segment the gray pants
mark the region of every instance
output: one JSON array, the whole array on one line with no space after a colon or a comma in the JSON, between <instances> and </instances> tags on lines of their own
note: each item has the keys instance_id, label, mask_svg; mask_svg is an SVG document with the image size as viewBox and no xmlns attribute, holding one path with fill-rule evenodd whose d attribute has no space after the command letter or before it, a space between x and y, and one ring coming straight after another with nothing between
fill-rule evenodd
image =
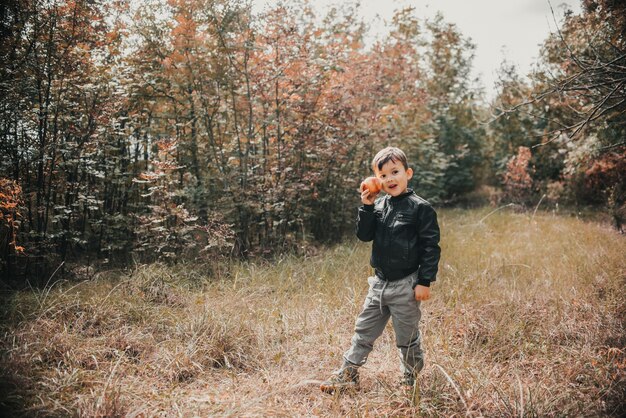
<instances>
[{"instance_id":1,"label":"gray pants","mask_svg":"<svg viewBox=\"0 0 626 418\"><path fill-rule=\"evenodd\" d=\"M355 330L350 349L344 353L344 360L353 365L360 366L365 363L375 341L382 333L390 317L395 331L396 343L400 353L402 371L407 372L417 373L422 369L424 362L419 329L419 323L421 315L420 302L415 300L413 286L417 277L413 274L402 279L391 282L386 282L374 276L368 278L369 290L362 311L356 319Z\"/></svg>"}]
</instances>

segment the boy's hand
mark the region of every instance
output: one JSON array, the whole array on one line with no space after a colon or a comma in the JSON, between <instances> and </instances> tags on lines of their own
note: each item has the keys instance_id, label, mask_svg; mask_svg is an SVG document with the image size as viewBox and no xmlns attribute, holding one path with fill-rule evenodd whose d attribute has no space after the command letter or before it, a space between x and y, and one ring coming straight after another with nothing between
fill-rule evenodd
<instances>
[{"instance_id":1,"label":"boy's hand","mask_svg":"<svg viewBox=\"0 0 626 418\"><path fill-rule=\"evenodd\" d=\"M418 285L416 285L414 291L415 295L415 299L418 301L424 301L430 299L430 288L426 286Z\"/></svg>"},{"instance_id":2,"label":"boy's hand","mask_svg":"<svg viewBox=\"0 0 626 418\"><path fill-rule=\"evenodd\" d=\"M365 189L361 189L361 200L363 204L368 205L374 205L377 194L372 195L367 188L363 188Z\"/></svg>"}]
</instances>

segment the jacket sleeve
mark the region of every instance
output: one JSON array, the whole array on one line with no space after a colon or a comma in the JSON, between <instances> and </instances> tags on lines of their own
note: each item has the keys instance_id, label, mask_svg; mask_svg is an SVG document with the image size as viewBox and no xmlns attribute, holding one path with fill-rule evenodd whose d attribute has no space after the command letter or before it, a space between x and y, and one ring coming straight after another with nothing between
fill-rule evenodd
<instances>
[{"instance_id":1,"label":"jacket sleeve","mask_svg":"<svg viewBox=\"0 0 626 418\"><path fill-rule=\"evenodd\" d=\"M440 230L438 225L436 211L429 205L422 205L418 214L419 218L418 228L418 232L422 250L422 256L420 262L420 267L418 275L418 285L429 286L431 282L435 281L438 270L438 265L440 258L440 248L439 244L440 238Z\"/></svg>"},{"instance_id":2,"label":"jacket sleeve","mask_svg":"<svg viewBox=\"0 0 626 418\"><path fill-rule=\"evenodd\" d=\"M376 226L375 224L376 220L374 212L374 205L364 205L359 208L357 220L356 234L358 238L362 241L372 241L374 238Z\"/></svg>"}]
</instances>

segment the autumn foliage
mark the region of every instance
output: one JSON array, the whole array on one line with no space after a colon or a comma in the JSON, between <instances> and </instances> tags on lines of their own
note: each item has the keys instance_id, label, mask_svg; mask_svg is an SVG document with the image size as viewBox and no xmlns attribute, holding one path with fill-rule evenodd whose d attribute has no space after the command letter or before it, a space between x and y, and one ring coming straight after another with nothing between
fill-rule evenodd
<instances>
[{"instance_id":1,"label":"autumn foliage","mask_svg":"<svg viewBox=\"0 0 626 418\"><path fill-rule=\"evenodd\" d=\"M506 200L518 203L524 204L528 203L532 195L532 190L533 182L532 182L530 162L532 156L531 151L528 147L519 147L517 155L512 157L507 164L507 170L504 176L504 195Z\"/></svg>"},{"instance_id":2,"label":"autumn foliage","mask_svg":"<svg viewBox=\"0 0 626 418\"><path fill-rule=\"evenodd\" d=\"M3 257L0 260L2 267L10 271L12 259L15 255L23 252L24 248L17 243L17 235L22 221L21 206L23 204L21 187L16 182L4 178L0 178L0 245L3 249L2 253Z\"/></svg>"},{"instance_id":3,"label":"autumn foliage","mask_svg":"<svg viewBox=\"0 0 626 418\"><path fill-rule=\"evenodd\" d=\"M624 139L626 135L626 48L624 8L623 2L608 0L586 0L581 2L582 11L579 15L568 11L561 17L555 12L555 19L561 18L558 30L553 32L543 43L536 68L525 80L517 74L514 66L506 64L502 66L497 99L493 102L497 117L493 119L489 151L494 169L504 175L505 165L519 146L531 147L533 153L530 163L534 194L530 199L537 203L545 194L556 208L557 203L575 205L578 210L586 206L600 208L613 216L616 226L626 199L624 184Z\"/></svg>"},{"instance_id":4,"label":"autumn foliage","mask_svg":"<svg viewBox=\"0 0 626 418\"><path fill-rule=\"evenodd\" d=\"M264 256L285 252L301 252L313 245L337 241L352 230L360 180L372 174L368 162L378 149L388 145L400 146L406 152L415 174L409 185L434 204L455 203L483 182L506 188L512 199L536 200L524 175L522 156L517 157L505 179L506 164L521 146L534 146L538 136L548 145L532 152L532 191L541 192L549 182L569 185L564 169L573 162L566 143L551 140L549 123L517 116L485 126L486 110L479 104L480 92L470 75L474 45L441 16L426 21L409 8L396 12L385 35L372 43L353 3L334 8L321 18L304 2L282 3L257 15L238 0L157 0L148 2L67 0L50 2L12 1L3 6L0 48L0 85L4 97L0 108L0 175L20 187L23 202L20 228L11 229L9 242L18 242L27 250L17 269L3 278L36 277L43 282L65 261L87 257L100 263L158 260L173 262L181 259ZM524 98L523 81L504 83L497 103L511 107ZM561 105L554 98L541 112L564 121L572 118L573 98ZM555 52L555 41L551 38L545 48L550 65L565 60ZM574 37L580 21L568 20L568 36Z\"/></svg>"},{"instance_id":5,"label":"autumn foliage","mask_svg":"<svg viewBox=\"0 0 626 418\"><path fill-rule=\"evenodd\" d=\"M434 121L444 104L459 97L449 86L468 86L464 79L470 62L451 61L449 67L461 66L444 85L437 85L437 106L431 105L428 78L423 75L432 63L419 49L425 45L442 53L448 47L461 51L462 37L454 27L439 20L426 26L408 9L396 13L389 35L370 46L365 45L366 28L350 7L331 11L321 22L305 4L282 5L255 16L239 1L171 0L142 4L78 1L46 2L14 2L7 5L5 27L9 35L2 40L2 84L6 99L2 108L2 174L23 187L24 205L23 241L32 256L20 270L25 274L45 275L62 262L88 253L105 262L160 259L173 261L210 250L209 254L248 256L300 250L314 243L335 241L351 230L360 180L370 174L369 161L378 148L391 143L403 146L417 164L437 172L440 183L429 182L430 174L415 178L434 202L458 193L446 185L446 168L458 167L459 156L468 154L464 143L443 145L435 139L439 129Z\"/></svg>"}]
</instances>

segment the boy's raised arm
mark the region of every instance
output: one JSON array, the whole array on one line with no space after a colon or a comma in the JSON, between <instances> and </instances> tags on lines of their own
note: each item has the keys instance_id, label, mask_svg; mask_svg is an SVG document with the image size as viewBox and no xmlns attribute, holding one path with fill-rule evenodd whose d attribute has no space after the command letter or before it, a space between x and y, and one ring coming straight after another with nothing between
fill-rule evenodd
<instances>
[{"instance_id":1,"label":"boy's raised arm","mask_svg":"<svg viewBox=\"0 0 626 418\"><path fill-rule=\"evenodd\" d=\"M375 222L374 205L365 204L359 208L357 222L356 234L359 239L366 242L374 240L375 230Z\"/></svg>"}]
</instances>

